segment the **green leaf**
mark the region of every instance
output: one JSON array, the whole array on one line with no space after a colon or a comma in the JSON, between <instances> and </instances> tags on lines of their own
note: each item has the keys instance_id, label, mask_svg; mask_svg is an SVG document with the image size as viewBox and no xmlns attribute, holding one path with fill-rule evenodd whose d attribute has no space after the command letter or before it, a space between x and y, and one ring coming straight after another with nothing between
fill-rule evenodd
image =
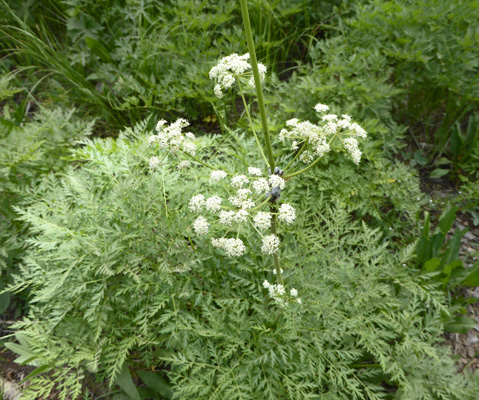
<instances>
[{"instance_id":1,"label":"green leaf","mask_svg":"<svg viewBox=\"0 0 479 400\"><path fill-rule=\"evenodd\" d=\"M466 277L462 283L465 286L471 286L476 287L474 286L479 286L479 262L478 262L468 271L469 273Z\"/></svg>"},{"instance_id":2,"label":"green leaf","mask_svg":"<svg viewBox=\"0 0 479 400\"><path fill-rule=\"evenodd\" d=\"M116 382L125 393L129 395L132 399L137 400L141 400L140 394L139 394L137 389L133 382L133 381L129 370L125 362L123 366L122 370L116 379Z\"/></svg>"},{"instance_id":3,"label":"green leaf","mask_svg":"<svg viewBox=\"0 0 479 400\"><path fill-rule=\"evenodd\" d=\"M49 369L52 365L50 364L46 364L48 365L43 365L37 368L26 376L19 384L20 385L32 378Z\"/></svg>"},{"instance_id":4,"label":"green leaf","mask_svg":"<svg viewBox=\"0 0 479 400\"><path fill-rule=\"evenodd\" d=\"M110 53L104 44L98 40L89 36L86 36L85 39L87 46L91 49L92 53L99 57L103 62L111 62L111 58Z\"/></svg>"},{"instance_id":5,"label":"green leaf","mask_svg":"<svg viewBox=\"0 0 479 400\"><path fill-rule=\"evenodd\" d=\"M456 123L451 133L451 151L454 158L457 159L460 153L463 146L463 142L462 138L460 134L460 128L459 123Z\"/></svg>"},{"instance_id":6,"label":"green leaf","mask_svg":"<svg viewBox=\"0 0 479 400\"><path fill-rule=\"evenodd\" d=\"M444 327L447 332L456 333L467 333L468 331L476 326L476 320L470 317L464 316L458 316L445 323Z\"/></svg>"},{"instance_id":7,"label":"green leaf","mask_svg":"<svg viewBox=\"0 0 479 400\"><path fill-rule=\"evenodd\" d=\"M456 208L450 208L448 207L443 213L440 218L439 220L439 224L438 225L442 233L445 235L448 233L452 226L455 220L456 216Z\"/></svg>"},{"instance_id":8,"label":"green leaf","mask_svg":"<svg viewBox=\"0 0 479 400\"><path fill-rule=\"evenodd\" d=\"M422 166L426 165L428 162L427 158L426 158L421 150L417 150L414 154L414 161L415 159L417 163Z\"/></svg>"},{"instance_id":9,"label":"green leaf","mask_svg":"<svg viewBox=\"0 0 479 400\"><path fill-rule=\"evenodd\" d=\"M162 376L157 373L146 371L138 371L138 374L145 384L150 388L154 390L158 393L165 398L170 399L172 398L173 392L169 384Z\"/></svg>"},{"instance_id":10,"label":"green leaf","mask_svg":"<svg viewBox=\"0 0 479 400\"><path fill-rule=\"evenodd\" d=\"M436 257L429 260L424 263L424 267L425 271L430 272L435 271L440 265L441 259Z\"/></svg>"},{"instance_id":11,"label":"green leaf","mask_svg":"<svg viewBox=\"0 0 479 400\"><path fill-rule=\"evenodd\" d=\"M451 170L445 169L435 169L430 175L430 177L435 179L447 175L450 171Z\"/></svg>"}]
</instances>

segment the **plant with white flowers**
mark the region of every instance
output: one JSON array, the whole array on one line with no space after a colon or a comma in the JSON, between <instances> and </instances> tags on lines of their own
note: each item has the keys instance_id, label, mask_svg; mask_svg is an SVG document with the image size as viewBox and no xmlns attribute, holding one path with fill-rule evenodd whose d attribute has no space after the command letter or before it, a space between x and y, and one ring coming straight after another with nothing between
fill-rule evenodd
<instances>
[{"instance_id":1,"label":"plant with white flowers","mask_svg":"<svg viewBox=\"0 0 479 400\"><path fill-rule=\"evenodd\" d=\"M291 204L287 203L282 195L289 180L311 169L328 153L343 148L355 164L359 164L362 154L358 147L358 139L367 138L366 131L347 114L339 115L331 113L328 105L318 103L314 108L318 116L318 122L300 121L296 117L285 122L285 128L280 131L278 139L281 144L286 144L291 151L289 163L282 169L277 166L269 132L261 84L265 77L266 67L257 61L253 42L246 2L241 0L242 10L249 52L243 55L233 54L223 58L210 71L209 76L215 83L214 92L218 98L222 98L226 90L236 91L241 96L252 134L255 139L259 155L265 167L251 166L237 174L208 164L197 155L195 137L191 132L183 133L183 129L189 125L187 121L181 118L169 125L163 120L159 121L156 127L157 134L150 137L150 144L184 158L177 168L185 168L191 162L196 162L212 170L209 178L210 188L193 196L188 205L191 212L196 215L192 227L196 235L207 238L213 249L229 257L240 257L249 251L258 251L272 258L277 284L271 284L266 279L263 285L276 305L284 305L292 302L301 303L296 289L286 290L279 260L282 242L279 228L293 225L296 219L296 210ZM250 107L244 95L245 85L255 89L262 127L263 140L260 141L251 118ZM261 238L261 245L246 242L245 238L250 230L254 230ZM155 155L150 161L150 168L155 169L163 162ZM298 163L308 164L288 174L284 173ZM215 193L209 197L205 191Z\"/></svg>"}]
</instances>

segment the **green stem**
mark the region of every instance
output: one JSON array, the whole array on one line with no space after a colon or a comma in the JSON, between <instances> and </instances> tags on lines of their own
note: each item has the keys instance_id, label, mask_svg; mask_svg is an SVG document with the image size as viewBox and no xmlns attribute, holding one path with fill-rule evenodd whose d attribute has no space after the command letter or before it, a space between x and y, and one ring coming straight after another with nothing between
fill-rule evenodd
<instances>
[{"instance_id":1,"label":"green stem","mask_svg":"<svg viewBox=\"0 0 479 400\"><path fill-rule=\"evenodd\" d=\"M315 165L320 161L322 157L318 157L316 160L306 167L301 170L295 172L291 174L284 176L283 175L283 179L287 179L298 175L303 173L307 171Z\"/></svg>"},{"instance_id":2,"label":"green stem","mask_svg":"<svg viewBox=\"0 0 479 400\"><path fill-rule=\"evenodd\" d=\"M275 162L268 128L265 108L262 89L261 82L255 50L247 5L247 0L240 0L241 7L246 37L253 73L259 109L265 141L266 150L268 155L269 165L273 172L275 168Z\"/></svg>"},{"instance_id":3,"label":"green stem","mask_svg":"<svg viewBox=\"0 0 479 400\"><path fill-rule=\"evenodd\" d=\"M212 170L216 170L218 169L200 160L188 152L184 151L183 152L183 153L190 157L190 158L206 167L212 169ZM227 173L228 175L232 175L233 174Z\"/></svg>"},{"instance_id":4,"label":"green stem","mask_svg":"<svg viewBox=\"0 0 479 400\"><path fill-rule=\"evenodd\" d=\"M307 139L305 142L303 142L302 146L299 151L298 151L294 157L283 170L283 172L287 170L301 154L306 148L308 141Z\"/></svg>"},{"instance_id":5,"label":"green stem","mask_svg":"<svg viewBox=\"0 0 479 400\"><path fill-rule=\"evenodd\" d=\"M255 131L247 103L246 102L242 88L238 78L237 82L244 105L247 116L254 136L259 150L268 168L269 164L263 151L262 147L260 143L257 135Z\"/></svg>"},{"instance_id":6,"label":"green stem","mask_svg":"<svg viewBox=\"0 0 479 400\"><path fill-rule=\"evenodd\" d=\"M287 179L301 174L307 171L314 166L320 161L322 157L318 157L316 160L306 167L301 170L285 176L283 176L283 179ZM328 144L331 145L331 144L336 136L337 136L341 139L337 134L334 134L334 135Z\"/></svg>"},{"instance_id":7,"label":"green stem","mask_svg":"<svg viewBox=\"0 0 479 400\"><path fill-rule=\"evenodd\" d=\"M279 258L277 254L274 254L273 257L274 265L276 272L278 283L284 286L284 281L282 276L281 269L279 262ZM276 230L277 222L277 206L272 204L270 207L270 211L273 215L271 229L271 233L275 235L277 235L277 228Z\"/></svg>"}]
</instances>

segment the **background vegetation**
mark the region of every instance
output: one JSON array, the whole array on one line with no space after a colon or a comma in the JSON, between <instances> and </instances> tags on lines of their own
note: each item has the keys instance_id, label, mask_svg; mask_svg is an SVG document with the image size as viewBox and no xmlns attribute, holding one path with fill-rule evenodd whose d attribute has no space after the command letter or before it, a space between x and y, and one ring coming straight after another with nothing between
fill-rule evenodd
<instances>
[{"instance_id":1,"label":"background vegetation","mask_svg":"<svg viewBox=\"0 0 479 400\"><path fill-rule=\"evenodd\" d=\"M265 85L268 116L273 137L293 117L314 121L313 107L318 101L332 106L333 112L352 114L369 133L360 168L339 154L330 155L284 194L301 211L296 226L284 234L286 276L300 292L304 304L281 316L268 306L260 283L271 273L268 260L250 254L239 262L225 259L192 235L186 203L197 188L207 186L207 180L199 167L182 174L167 165L153 173L149 171L147 137L158 119L188 118L203 147L219 156L217 165L233 169L251 165L254 151L242 107L232 96L217 100L207 72L223 55L247 52L239 6L235 1L72 0L0 1L0 194L0 265L2 270L0 310L18 321L15 327L17 342L8 344L26 362L37 367L26 398L41 398L54 390L62 398L112 396L117 398L246 399L475 399L479 380L467 371L458 374L446 347L439 347L443 331L464 332L477 323L467 317L463 287L479 286L478 252L463 255L459 248L465 231L453 230L454 219L459 215L473 227L479 225L479 53L478 1L358 0L255 0L248 2L259 60L269 67ZM276 149L280 167L285 155Z\"/></svg>"}]
</instances>

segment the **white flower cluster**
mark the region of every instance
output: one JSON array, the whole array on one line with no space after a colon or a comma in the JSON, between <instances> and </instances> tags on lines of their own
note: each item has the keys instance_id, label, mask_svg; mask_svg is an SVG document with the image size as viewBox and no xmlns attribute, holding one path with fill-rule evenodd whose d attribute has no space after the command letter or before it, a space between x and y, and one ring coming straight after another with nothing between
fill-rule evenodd
<instances>
[{"instance_id":1,"label":"white flower cluster","mask_svg":"<svg viewBox=\"0 0 479 400\"><path fill-rule=\"evenodd\" d=\"M276 187L285 189L285 180L278 175L271 175L268 179L261 177L262 173L259 168L249 167L248 172L250 177L241 174L228 178L230 188L225 187L225 191L229 194L227 200L217 195L207 198L202 194L195 195L190 200L188 206L192 212L208 212L212 218L209 222L206 216L200 216L193 222L193 229L195 233L202 236L208 234L211 224L216 223L216 227L231 227L240 229L241 225L249 223L259 230L266 230L271 227L273 214L259 209L265 204L263 194L270 192ZM280 239L275 235L267 235L263 237L261 250L264 254L273 255L279 251ZM278 220L289 225L293 223L296 217L294 208L288 204L282 204L279 209ZM231 251L230 246L226 247L227 239L216 239L212 242L215 247L225 250L228 255L238 255L239 251ZM210 183L227 180L226 172L218 170L212 172L210 176Z\"/></svg>"},{"instance_id":2,"label":"white flower cluster","mask_svg":"<svg viewBox=\"0 0 479 400\"><path fill-rule=\"evenodd\" d=\"M193 227L196 233L203 236L207 234L209 229L209 225L206 219L202 215L195 220Z\"/></svg>"},{"instance_id":3,"label":"white flower cluster","mask_svg":"<svg viewBox=\"0 0 479 400\"><path fill-rule=\"evenodd\" d=\"M166 120L161 120L157 123L156 128L157 134L149 137L149 145L158 144L160 148L171 151L175 153L180 150L194 155L196 151L196 144L191 141L195 139L194 134L190 132L184 133L181 131L190 124L186 119L179 118L168 126Z\"/></svg>"},{"instance_id":4,"label":"white flower cluster","mask_svg":"<svg viewBox=\"0 0 479 400\"><path fill-rule=\"evenodd\" d=\"M227 255L231 257L238 257L243 255L246 250L246 247L241 239L227 238L220 238L218 239L212 238L212 243L213 247L216 247L225 250Z\"/></svg>"},{"instance_id":5,"label":"white flower cluster","mask_svg":"<svg viewBox=\"0 0 479 400\"><path fill-rule=\"evenodd\" d=\"M271 284L266 279L263 283L263 287L268 290L270 296L276 304L281 305L285 305L286 302L296 302L301 304L301 298L298 298L298 293L296 289L291 289L288 295L284 286L280 284Z\"/></svg>"},{"instance_id":6,"label":"white flower cluster","mask_svg":"<svg viewBox=\"0 0 479 400\"><path fill-rule=\"evenodd\" d=\"M293 224L296 218L295 210L290 204L284 203L280 206L279 210L279 214L278 218L280 221L284 221L289 225Z\"/></svg>"},{"instance_id":7,"label":"white flower cluster","mask_svg":"<svg viewBox=\"0 0 479 400\"><path fill-rule=\"evenodd\" d=\"M261 250L265 254L272 255L277 253L279 249L279 246L280 242L279 237L274 234L272 234L263 237Z\"/></svg>"},{"instance_id":8,"label":"white flower cluster","mask_svg":"<svg viewBox=\"0 0 479 400\"><path fill-rule=\"evenodd\" d=\"M223 98L223 90L231 88L234 84L237 77L244 75L249 70L251 70L251 64L247 61L250 57L249 53L240 56L235 53L221 59L219 63L211 69L209 73L210 79L215 79L217 83L214 89L215 94L219 98ZM265 79L266 67L262 64L258 62L258 67L261 80ZM251 77L249 81L249 85L254 88L255 86L253 77Z\"/></svg>"},{"instance_id":9,"label":"white flower cluster","mask_svg":"<svg viewBox=\"0 0 479 400\"><path fill-rule=\"evenodd\" d=\"M162 161L157 157L151 157L149 161L149 165L150 169L155 170L161 165L162 165Z\"/></svg>"},{"instance_id":10,"label":"white flower cluster","mask_svg":"<svg viewBox=\"0 0 479 400\"><path fill-rule=\"evenodd\" d=\"M340 117L335 114L324 114L321 119L321 123L317 125L313 124L308 121L302 122L295 118L287 121L286 124L290 129L282 129L278 138L283 142L290 141L292 150L297 151L300 143L307 147L302 151L299 157L301 161L308 163L312 162L315 158L323 156L331 150L330 145L335 136L340 137L346 150L356 164L358 164L361 158L361 152L358 148L355 136L363 139L367 137L366 131L356 123L351 121L351 117L345 113ZM314 108L317 113L324 113L329 110L329 106L319 103ZM344 135L347 138L343 139Z\"/></svg>"},{"instance_id":11,"label":"white flower cluster","mask_svg":"<svg viewBox=\"0 0 479 400\"><path fill-rule=\"evenodd\" d=\"M210 176L210 180L213 181L219 181L225 178L226 178L227 174L225 171L217 170L219 171L212 171Z\"/></svg>"}]
</instances>

